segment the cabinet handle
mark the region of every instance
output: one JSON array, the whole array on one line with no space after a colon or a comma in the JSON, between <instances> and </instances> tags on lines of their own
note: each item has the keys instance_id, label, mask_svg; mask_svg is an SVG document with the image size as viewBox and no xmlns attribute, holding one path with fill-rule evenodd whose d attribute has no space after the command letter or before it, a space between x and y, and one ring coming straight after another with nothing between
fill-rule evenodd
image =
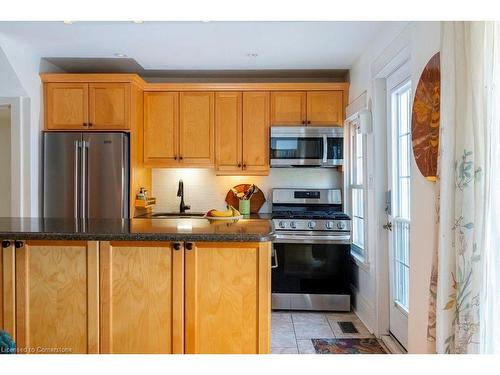
<instances>
[{"instance_id":1,"label":"cabinet handle","mask_svg":"<svg viewBox=\"0 0 500 375\"><path fill-rule=\"evenodd\" d=\"M239 168L241 168L242 164L241 166L241 163L238 163L237 166Z\"/></svg>"},{"instance_id":2,"label":"cabinet handle","mask_svg":"<svg viewBox=\"0 0 500 375\"><path fill-rule=\"evenodd\" d=\"M174 155L174 160L177 160L177 155Z\"/></svg>"},{"instance_id":3,"label":"cabinet handle","mask_svg":"<svg viewBox=\"0 0 500 375\"><path fill-rule=\"evenodd\" d=\"M87 127L89 125L87 123L83 123L83 127Z\"/></svg>"},{"instance_id":4,"label":"cabinet handle","mask_svg":"<svg viewBox=\"0 0 500 375\"><path fill-rule=\"evenodd\" d=\"M192 250L194 246L195 245L191 242L187 242L186 245L185 244L187 250Z\"/></svg>"},{"instance_id":5,"label":"cabinet handle","mask_svg":"<svg viewBox=\"0 0 500 375\"><path fill-rule=\"evenodd\" d=\"M5 241L2 241L2 248L7 248L11 246L11 242L7 240L3 240Z\"/></svg>"},{"instance_id":6,"label":"cabinet handle","mask_svg":"<svg viewBox=\"0 0 500 375\"><path fill-rule=\"evenodd\" d=\"M307 120L307 124L311 124L311 123L310 119L308 122Z\"/></svg>"},{"instance_id":7,"label":"cabinet handle","mask_svg":"<svg viewBox=\"0 0 500 375\"><path fill-rule=\"evenodd\" d=\"M24 245L25 244L21 241L14 241L14 244L16 249L19 248L23 247Z\"/></svg>"},{"instance_id":8,"label":"cabinet handle","mask_svg":"<svg viewBox=\"0 0 500 375\"><path fill-rule=\"evenodd\" d=\"M243 167L243 169L246 169L246 164L244 162Z\"/></svg>"},{"instance_id":9,"label":"cabinet handle","mask_svg":"<svg viewBox=\"0 0 500 375\"><path fill-rule=\"evenodd\" d=\"M181 248L181 243L177 242L176 241L173 245L174 250L180 250Z\"/></svg>"},{"instance_id":10,"label":"cabinet handle","mask_svg":"<svg viewBox=\"0 0 500 375\"><path fill-rule=\"evenodd\" d=\"M179 160L183 160L183 157L181 156L179 156Z\"/></svg>"},{"instance_id":11,"label":"cabinet handle","mask_svg":"<svg viewBox=\"0 0 500 375\"><path fill-rule=\"evenodd\" d=\"M305 126L306 122L305 120L301 122L303 123L301 124L304 124Z\"/></svg>"},{"instance_id":12,"label":"cabinet handle","mask_svg":"<svg viewBox=\"0 0 500 375\"><path fill-rule=\"evenodd\" d=\"M91 123L89 123L88 126L91 127L94 125Z\"/></svg>"}]
</instances>

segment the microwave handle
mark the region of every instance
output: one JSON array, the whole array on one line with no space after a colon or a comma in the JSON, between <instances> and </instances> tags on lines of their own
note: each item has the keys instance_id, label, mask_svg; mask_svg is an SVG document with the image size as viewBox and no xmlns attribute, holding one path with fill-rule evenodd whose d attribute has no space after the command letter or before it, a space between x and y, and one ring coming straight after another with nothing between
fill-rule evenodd
<instances>
[{"instance_id":1,"label":"microwave handle","mask_svg":"<svg viewBox=\"0 0 500 375\"><path fill-rule=\"evenodd\" d=\"M323 163L325 164L327 163L328 149L328 142L327 135L323 135Z\"/></svg>"}]
</instances>

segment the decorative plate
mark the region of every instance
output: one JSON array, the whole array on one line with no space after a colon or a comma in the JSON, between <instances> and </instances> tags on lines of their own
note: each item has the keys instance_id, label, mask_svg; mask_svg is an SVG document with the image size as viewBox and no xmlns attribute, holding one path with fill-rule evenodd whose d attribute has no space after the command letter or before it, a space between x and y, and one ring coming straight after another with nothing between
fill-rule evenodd
<instances>
[{"instance_id":1,"label":"decorative plate","mask_svg":"<svg viewBox=\"0 0 500 375\"><path fill-rule=\"evenodd\" d=\"M266 199L261 189L257 187L259 189L254 194L250 200L250 213L258 213L260 209L266 201ZM237 209L239 208L239 200L233 193L230 189L227 194L225 199L226 203L232 206ZM237 192L244 192L248 190L252 184L240 184L233 187Z\"/></svg>"},{"instance_id":2,"label":"decorative plate","mask_svg":"<svg viewBox=\"0 0 500 375\"><path fill-rule=\"evenodd\" d=\"M422 73L418 83L413 104L412 115L412 140L413 150L417 166L422 174L430 181L436 181L439 145L440 105L440 56L438 52L429 60Z\"/></svg>"}]
</instances>

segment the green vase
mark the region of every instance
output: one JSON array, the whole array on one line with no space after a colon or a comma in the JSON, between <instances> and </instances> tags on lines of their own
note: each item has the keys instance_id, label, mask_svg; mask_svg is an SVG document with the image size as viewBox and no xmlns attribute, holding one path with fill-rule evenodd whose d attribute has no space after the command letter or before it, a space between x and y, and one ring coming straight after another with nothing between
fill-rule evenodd
<instances>
[{"instance_id":1,"label":"green vase","mask_svg":"<svg viewBox=\"0 0 500 375\"><path fill-rule=\"evenodd\" d=\"M239 200L239 212L243 215L249 215L250 213L250 200Z\"/></svg>"}]
</instances>

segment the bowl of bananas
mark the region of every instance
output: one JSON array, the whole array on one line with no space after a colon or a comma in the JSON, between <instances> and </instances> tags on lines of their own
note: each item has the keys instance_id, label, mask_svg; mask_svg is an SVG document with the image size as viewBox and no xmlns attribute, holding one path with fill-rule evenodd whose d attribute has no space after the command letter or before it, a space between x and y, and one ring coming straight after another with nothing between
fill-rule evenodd
<instances>
[{"instance_id":1,"label":"bowl of bananas","mask_svg":"<svg viewBox=\"0 0 500 375\"><path fill-rule=\"evenodd\" d=\"M209 220L237 220L243 218L243 215L236 209L232 206L228 204L227 209L228 210L222 211L214 209L213 209L207 212L204 217Z\"/></svg>"}]
</instances>

